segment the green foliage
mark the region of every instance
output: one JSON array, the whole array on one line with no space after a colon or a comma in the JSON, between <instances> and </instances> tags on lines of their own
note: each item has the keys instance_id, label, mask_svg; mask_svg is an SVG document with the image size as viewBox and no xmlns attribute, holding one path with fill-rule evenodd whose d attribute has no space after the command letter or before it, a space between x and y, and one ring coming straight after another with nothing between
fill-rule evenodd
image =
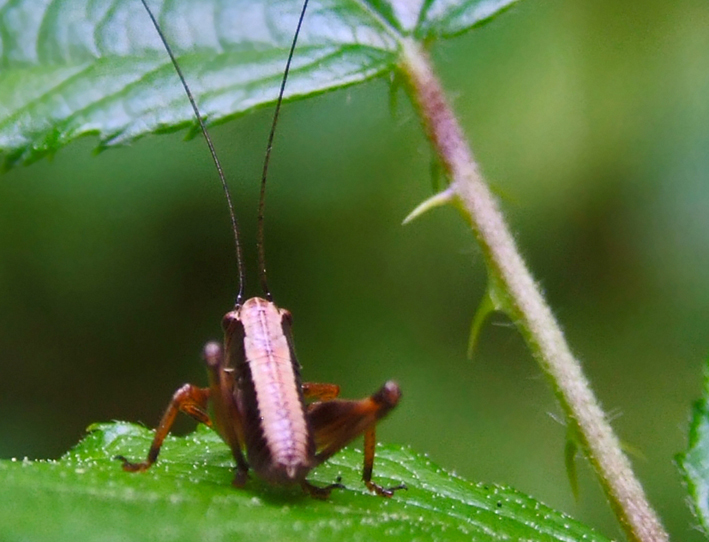
<instances>
[{"instance_id":1,"label":"green foliage","mask_svg":"<svg viewBox=\"0 0 709 542\"><path fill-rule=\"evenodd\" d=\"M508 487L470 483L436 466L430 460L405 448L390 446L379 448L375 466L375 478L386 485L404 481L410 490L398 492L392 500L370 495L360 480L362 454L352 449L345 450L312 473L310 480L323 486L341 477L347 489L334 491L329 502L317 501L303 494L300 489L272 489L253 477L241 491L231 486L233 461L229 450L214 432L204 427L185 437L168 437L157 465L144 474L123 473L115 454L142 459L152 438L152 432L137 425L118 422L93 425L85 439L58 461L0 461L0 523L6 538L38 541L163 540L329 540L543 540L547 541L606 540L583 525Z\"/></svg>"},{"instance_id":2,"label":"green foliage","mask_svg":"<svg viewBox=\"0 0 709 542\"><path fill-rule=\"evenodd\" d=\"M110 458L117 453L139 457L151 435L131 425L98 426L83 443L59 462L4 462L2 521L12 535L20 538L97 540L121 537L141 539L231 539L237 532L240 538L292 539L300 536L332 540L362 537L469 539L477 535L490 539L593 539L590 531L513 490L488 486L475 486L431 467L426 460L405 450L384 449L376 468L385 478L402 479L412 486L411 492L388 502L373 498L358 485L359 457L349 450L314 474L313 479L326 484L341 475L351 490L334 496L331 503L317 503L294 493L277 491L254 481L245 493L230 489L230 452L209 431L169 442L164 455L173 454L147 475L125 475ZM101 147L127 143L143 135L194 126L194 119L161 45L138 1L119 0L109 3L56 1L46 9L29 0L15 0L4 5L0 19L2 81L0 85L0 150L4 151L6 166L38 160L83 135L98 134ZM298 5L288 1L251 1L225 7L215 0L170 5L158 15L206 118L213 124L274 101ZM293 99L360 82L395 69L401 40L405 38L431 39L460 33L491 18L513 1L423 2L421 13L412 13L387 2L314 1L306 33L300 43L286 97ZM191 17L193 11L204 9L211 17ZM188 32L180 33L187 20Z\"/></svg>"},{"instance_id":3,"label":"green foliage","mask_svg":"<svg viewBox=\"0 0 709 542\"><path fill-rule=\"evenodd\" d=\"M57 150L80 136L98 134L101 147L128 143L145 134L196 126L194 119L168 56L139 0L116 0L98 3L85 0L63 0L39 6L34 0L12 0L0 10L0 71L0 151L6 152L5 166L34 161ZM155 4L156 15L208 122L220 122L275 100L301 3L288 0L252 0L225 3L217 0ZM395 69L400 39L410 35L426 38L456 34L487 20L515 0L451 2L425 2L420 13L384 2L345 0L312 0L284 96L289 100L361 82Z\"/></svg>"},{"instance_id":4,"label":"green foliage","mask_svg":"<svg viewBox=\"0 0 709 542\"><path fill-rule=\"evenodd\" d=\"M690 424L689 441L687 449L684 453L678 455L677 461L683 476L690 498L690 503L701 528L705 535L709 537L709 366L704 383L704 397L693 404L693 412Z\"/></svg>"}]
</instances>

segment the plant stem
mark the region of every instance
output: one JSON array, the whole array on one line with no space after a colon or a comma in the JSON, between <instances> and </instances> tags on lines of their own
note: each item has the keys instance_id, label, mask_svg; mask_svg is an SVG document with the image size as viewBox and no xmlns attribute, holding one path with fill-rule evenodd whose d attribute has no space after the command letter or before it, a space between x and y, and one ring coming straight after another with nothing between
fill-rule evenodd
<instances>
[{"instance_id":1,"label":"plant stem","mask_svg":"<svg viewBox=\"0 0 709 542\"><path fill-rule=\"evenodd\" d=\"M487 260L488 273L503 292L506 309L522 334L536 359L549 378L566 415L570 427L577 429L585 453L596 471L609 501L629 540L646 542L668 540L668 536L647 500L627 458L621 450L619 442L583 374L579 361L574 358L552 313L521 257L497 204L481 175L462 131L446 100L441 86L434 73L427 55L415 41L406 39L402 44L402 68L408 79L412 96L421 116L426 132L451 180L450 190L453 200L469 222Z\"/></svg>"}]
</instances>

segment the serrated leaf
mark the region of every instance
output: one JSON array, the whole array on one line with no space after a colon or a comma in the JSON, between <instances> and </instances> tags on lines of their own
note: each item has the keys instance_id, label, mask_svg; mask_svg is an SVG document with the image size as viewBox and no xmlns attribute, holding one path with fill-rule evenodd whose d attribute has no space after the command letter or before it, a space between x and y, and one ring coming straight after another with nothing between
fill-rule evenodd
<instances>
[{"instance_id":1,"label":"serrated leaf","mask_svg":"<svg viewBox=\"0 0 709 542\"><path fill-rule=\"evenodd\" d=\"M693 404L692 415L690 423L689 438L687 450L677 456L677 462L679 466L690 497L691 507L705 536L709 537L709 363L708 361L704 383L703 398Z\"/></svg>"},{"instance_id":2,"label":"serrated leaf","mask_svg":"<svg viewBox=\"0 0 709 542\"><path fill-rule=\"evenodd\" d=\"M0 7L0 152L4 152L6 167L39 159L83 135L98 134L101 147L127 143L145 134L196 126L193 115L167 55L139 0L118 0L95 2L88 0L10 0ZM150 2L199 103L200 110L209 123L220 122L275 100L301 3L290 0L181 0L169 2L154 0ZM349 0L311 0L286 91L286 99L294 99L365 81L396 68L400 39L411 34L431 37L455 34L486 20L513 1L408 2Z\"/></svg>"},{"instance_id":3,"label":"serrated leaf","mask_svg":"<svg viewBox=\"0 0 709 542\"><path fill-rule=\"evenodd\" d=\"M445 37L459 34L487 22L502 11L514 4L518 0L431 0L426 2L419 23L416 34L419 38Z\"/></svg>"},{"instance_id":4,"label":"serrated leaf","mask_svg":"<svg viewBox=\"0 0 709 542\"><path fill-rule=\"evenodd\" d=\"M135 459L144 455L152 439L152 432L135 424L118 423L93 425L84 441L58 461L0 461L0 522L6 539L60 542L116 540L209 541L318 540L336 541L377 540L542 540L546 541L607 540L585 526L523 494L506 487L471 483L437 467L427 458L406 448L391 446L379 447L375 465L375 477L386 485L405 481L410 490L397 492L391 500L369 494L360 481L362 453L348 448L311 474L313 483L328 484L341 477L347 489L334 491L329 501L316 501L299 491L272 488L253 478L244 489L232 488L233 462L230 452L215 433L204 427L185 437L168 437L158 463L145 473L124 473L113 457L119 453Z\"/></svg>"}]
</instances>

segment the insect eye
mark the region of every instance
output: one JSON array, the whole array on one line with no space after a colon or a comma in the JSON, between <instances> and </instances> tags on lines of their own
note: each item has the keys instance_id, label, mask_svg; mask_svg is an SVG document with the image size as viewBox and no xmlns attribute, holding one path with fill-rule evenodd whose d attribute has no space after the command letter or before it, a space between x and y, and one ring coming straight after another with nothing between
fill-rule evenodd
<instances>
[{"instance_id":1,"label":"insect eye","mask_svg":"<svg viewBox=\"0 0 709 542\"><path fill-rule=\"evenodd\" d=\"M283 323L288 325L288 326L292 325L292 317L291 312L285 309L280 309L282 320Z\"/></svg>"},{"instance_id":2,"label":"insect eye","mask_svg":"<svg viewBox=\"0 0 709 542\"><path fill-rule=\"evenodd\" d=\"M233 324L234 322L238 321L238 316L236 311L231 311L224 316L222 320L222 327L225 332L227 332Z\"/></svg>"}]
</instances>

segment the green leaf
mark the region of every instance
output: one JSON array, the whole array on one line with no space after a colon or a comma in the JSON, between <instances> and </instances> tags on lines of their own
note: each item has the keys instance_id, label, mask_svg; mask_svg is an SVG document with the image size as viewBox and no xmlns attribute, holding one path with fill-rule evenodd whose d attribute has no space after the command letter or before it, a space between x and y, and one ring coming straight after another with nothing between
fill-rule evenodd
<instances>
[{"instance_id":1,"label":"green leaf","mask_svg":"<svg viewBox=\"0 0 709 542\"><path fill-rule=\"evenodd\" d=\"M89 542L103 540L213 541L314 540L543 540L547 541L606 540L588 528L525 495L506 487L470 483L441 469L425 457L401 447L389 446L379 448L375 465L375 478L386 485L404 481L410 488L386 499L369 494L360 480L362 453L348 448L312 473L309 480L319 484L333 483L340 475L347 489L334 491L329 501L317 501L303 494L301 490L272 488L252 477L244 489L232 488L233 464L231 453L214 432L204 427L185 437L168 437L158 462L146 473L125 473L113 458L116 454L142 459L151 441L153 432L136 425L119 422L93 425L85 439L58 461L0 461L0 521L5 539L14 540Z\"/></svg>"},{"instance_id":2,"label":"green leaf","mask_svg":"<svg viewBox=\"0 0 709 542\"><path fill-rule=\"evenodd\" d=\"M419 38L447 37L461 33L487 22L502 11L514 4L518 0L431 0L426 2L419 23L416 34Z\"/></svg>"},{"instance_id":3,"label":"green leaf","mask_svg":"<svg viewBox=\"0 0 709 542\"><path fill-rule=\"evenodd\" d=\"M488 280L485 294L480 302L472 321L467 353L469 359L473 359L478 339L484 324L492 313L497 312L502 312L507 314L510 319L515 320L515 312L510 301L509 296L505 293L505 289L499 284L497 279L494 274L488 273Z\"/></svg>"},{"instance_id":4,"label":"green leaf","mask_svg":"<svg viewBox=\"0 0 709 542\"><path fill-rule=\"evenodd\" d=\"M689 439L687 450L677 456L677 462L679 466L690 497L691 506L705 536L709 537L709 362L708 360L704 382L704 397L693 404L693 411L690 424Z\"/></svg>"},{"instance_id":5,"label":"green leaf","mask_svg":"<svg viewBox=\"0 0 709 542\"><path fill-rule=\"evenodd\" d=\"M167 54L139 0L119 0L96 2L89 0L7 0L0 9L0 152L5 152L5 166L30 162L52 153L82 135L98 135L101 147L128 143L145 134L189 127L195 131L195 120ZM198 101L201 112L210 124L217 123L275 100L301 3L293 0L197 0L164 2L152 0L151 4ZM434 37L459 33L491 18L514 0L393 2L382 0L311 0L285 94L287 99L294 99L361 82L393 70L397 66L400 40L405 36Z\"/></svg>"}]
</instances>

